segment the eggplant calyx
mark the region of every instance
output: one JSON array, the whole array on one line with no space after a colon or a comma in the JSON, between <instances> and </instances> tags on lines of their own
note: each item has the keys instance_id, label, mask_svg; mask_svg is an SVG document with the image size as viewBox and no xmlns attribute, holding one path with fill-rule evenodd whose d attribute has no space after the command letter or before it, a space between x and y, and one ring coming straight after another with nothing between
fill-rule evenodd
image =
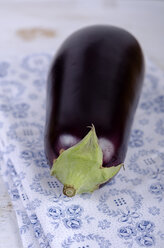
<instances>
[{"instance_id":1,"label":"eggplant calyx","mask_svg":"<svg viewBox=\"0 0 164 248\"><path fill-rule=\"evenodd\" d=\"M99 185L107 181L115 175L120 169L123 164L107 168L102 167L103 155L101 148L98 143L98 139L95 130L94 126L92 125L91 129L88 133L80 142L66 150L62 152L56 160L54 160L53 166L51 170L51 175L55 176L64 186L63 193L69 197L76 195L74 194L79 194L88 192L92 192L97 189Z\"/></svg>"}]
</instances>

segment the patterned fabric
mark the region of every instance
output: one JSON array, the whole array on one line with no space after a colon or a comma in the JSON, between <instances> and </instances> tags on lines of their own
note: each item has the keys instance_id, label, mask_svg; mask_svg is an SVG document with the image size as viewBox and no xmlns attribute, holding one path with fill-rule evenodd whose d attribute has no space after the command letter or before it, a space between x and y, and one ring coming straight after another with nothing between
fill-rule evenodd
<instances>
[{"instance_id":1,"label":"patterned fabric","mask_svg":"<svg viewBox=\"0 0 164 248\"><path fill-rule=\"evenodd\" d=\"M58 180L50 176L50 171L44 154L43 139L45 115L46 81L48 71L53 55L43 53L30 55L23 58L13 57L5 60L0 60L0 156L1 170L15 209L22 241L25 248L76 248L99 248L120 247L124 248L151 247L164 248L164 121L164 74L157 69L148 59L146 63L146 75L141 97L135 117L131 133L125 164L125 172L123 168L107 185L91 194L84 194L69 198L62 194L62 186Z\"/></svg>"}]
</instances>

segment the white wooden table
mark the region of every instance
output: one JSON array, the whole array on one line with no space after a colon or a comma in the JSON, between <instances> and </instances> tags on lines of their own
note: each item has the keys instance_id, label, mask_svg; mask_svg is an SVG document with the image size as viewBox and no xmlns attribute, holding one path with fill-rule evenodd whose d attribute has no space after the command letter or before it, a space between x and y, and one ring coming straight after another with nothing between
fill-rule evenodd
<instances>
[{"instance_id":1,"label":"white wooden table","mask_svg":"<svg viewBox=\"0 0 164 248\"><path fill-rule=\"evenodd\" d=\"M0 0L0 28L1 32L0 45L0 55L4 58L13 54L18 53L18 55L43 51L54 51L54 47L59 46L63 39L72 32L77 29L83 26L102 23L114 25L122 27L128 30L135 35L141 44L146 55L150 58L164 71L164 1L152 0L153 1L143 0L104 0L100 1L74 0L48 1L38 0L32 1ZM11 202L1 176L0 177L0 248L20 248L22 247L15 215Z\"/></svg>"}]
</instances>

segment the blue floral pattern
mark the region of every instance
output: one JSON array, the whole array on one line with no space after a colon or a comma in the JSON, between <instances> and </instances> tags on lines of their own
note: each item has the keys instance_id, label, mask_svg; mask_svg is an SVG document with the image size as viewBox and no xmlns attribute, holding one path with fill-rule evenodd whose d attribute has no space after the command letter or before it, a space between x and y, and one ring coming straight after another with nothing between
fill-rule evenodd
<instances>
[{"instance_id":1,"label":"blue floral pattern","mask_svg":"<svg viewBox=\"0 0 164 248\"><path fill-rule=\"evenodd\" d=\"M159 135L164 135L164 120L162 119L158 119L158 121L156 123L156 128L155 129L156 133L161 134Z\"/></svg>"},{"instance_id":2,"label":"blue floral pattern","mask_svg":"<svg viewBox=\"0 0 164 248\"><path fill-rule=\"evenodd\" d=\"M143 138L143 131L141 130L136 129L132 131L129 143L129 146L133 148L138 147L140 147L144 145Z\"/></svg>"},{"instance_id":3,"label":"blue floral pattern","mask_svg":"<svg viewBox=\"0 0 164 248\"><path fill-rule=\"evenodd\" d=\"M99 221L98 226L100 228L103 230L109 228L110 228L111 222L110 222L105 219L101 221Z\"/></svg>"},{"instance_id":4,"label":"blue floral pattern","mask_svg":"<svg viewBox=\"0 0 164 248\"><path fill-rule=\"evenodd\" d=\"M155 215L159 215L160 213L160 209L155 206L151 207L149 207L149 213L155 216Z\"/></svg>"},{"instance_id":5,"label":"blue floral pattern","mask_svg":"<svg viewBox=\"0 0 164 248\"><path fill-rule=\"evenodd\" d=\"M118 229L118 233L119 237L125 239L125 240L131 238L132 236L136 236L136 232L137 233L134 227L130 226L126 226L124 227L120 227L122 228Z\"/></svg>"},{"instance_id":6,"label":"blue floral pattern","mask_svg":"<svg viewBox=\"0 0 164 248\"><path fill-rule=\"evenodd\" d=\"M3 77L7 76L8 72L8 69L10 65L9 63L4 61L5 62L0 62L0 78Z\"/></svg>"},{"instance_id":7,"label":"blue floral pattern","mask_svg":"<svg viewBox=\"0 0 164 248\"><path fill-rule=\"evenodd\" d=\"M92 234L88 234L87 236L83 235L81 233L79 234L74 234L74 236L73 237L69 237L62 242L62 248L71 248L73 244L75 244L77 243L80 248L82 243L82 247L86 247L87 248L92 247L96 247L97 244L99 248L107 248L111 246L111 245L110 241L105 239L105 238L98 235ZM85 246L83 246L83 245L85 241Z\"/></svg>"},{"instance_id":8,"label":"blue floral pattern","mask_svg":"<svg viewBox=\"0 0 164 248\"><path fill-rule=\"evenodd\" d=\"M43 126L39 124L35 123L30 123L26 121L19 121L21 122L16 122L10 126L8 130L7 135L10 139L15 140L22 143L27 147L34 147L39 146L40 148L40 144L43 142ZM35 136L37 133L37 139Z\"/></svg>"},{"instance_id":9,"label":"blue floral pattern","mask_svg":"<svg viewBox=\"0 0 164 248\"><path fill-rule=\"evenodd\" d=\"M140 107L145 113L146 114L150 114L154 112L160 114L158 113L163 113L164 111L164 95L160 95L156 97L152 100L148 101L143 101L140 106Z\"/></svg>"},{"instance_id":10,"label":"blue floral pattern","mask_svg":"<svg viewBox=\"0 0 164 248\"><path fill-rule=\"evenodd\" d=\"M52 220L54 220L50 223L53 224L55 229L56 229L59 227L60 223L63 223L66 228L69 229L80 229L84 221L89 224L90 224L94 217L89 216L85 216L85 219L82 215L83 211L83 208L79 205L70 205L64 209L61 207L51 206L47 211L47 216Z\"/></svg>"},{"instance_id":11,"label":"blue floral pattern","mask_svg":"<svg viewBox=\"0 0 164 248\"><path fill-rule=\"evenodd\" d=\"M17 216L20 233L24 247L31 248L54 248L86 248L95 247L99 248L120 247L124 248L155 247L164 247L163 217L164 213L163 205L164 197L164 125L163 115L164 111L163 76L159 70L147 60L147 72L140 100L131 132L125 164L125 171L121 170L116 176L103 187L91 194L88 193L69 198L62 194L62 184L55 178L50 175L50 170L44 152L43 138L46 106L45 108L47 74L52 58L52 54L40 53L26 56L13 62L0 60L0 154L1 170L9 192Z\"/></svg>"},{"instance_id":12,"label":"blue floral pattern","mask_svg":"<svg viewBox=\"0 0 164 248\"><path fill-rule=\"evenodd\" d=\"M146 175L152 178L154 177L158 178L162 176L163 172L160 176L159 170L160 171L162 172L160 168L162 168L164 165L164 157L163 157L161 152L153 149L149 150L142 149L137 152L133 153L129 159L128 166L129 169L140 175ZM158 158L158 163L157 165L157 161ZM156 165L156 167L153 166Z\"/></svg>"},{"instance_id":13,"label":"blue floral pattern","mask_svg":"<svg viewBox=\"0 0 164 248\"><path fill-rule=\"evenodd\" d=\"M132 225L126 226L124 226L118 229L118 235L121 239L129 241L123 243L129 246L127 247L133 247L133 245L135 242L140 246L147 247L154 246L155 244L155 239L152 233L154 230L155 225L151 221L143 220L142 221L137 223L136 226L130 226Z\"/></svg>"},{"instance_id":14,"label":"blue floral pattern","mask_svg":"<svg viewBox=\"0 0 164 248\"><path fill-rule=\"evenodd\" d=\"M26 87L19 82L21 81L1 80L0 81L0 85L1 89L0 94L1 104L4 104L12 102L15 104L15 102L19 99L17 98L21 98L22 95L25 91Z\"/></svg>"},{"instance_id":15,"label":"blue floral pattern","mask_svg":"<svg viewBox=\"0 0 164 248\"><path fill-rule=\"evenodd\" d=\"M3 112L4 115L7 116L10 114L14 117L17 118L26 118L28 114L27 115L28 108L29 110L29 105L25 103L22 103L11 106L6 103L7 104L1 104L0 107L0 111Z\"/></svg>"},{"instance_id":16,"label":"blue floral pattern","mask_svg":"<svg viewBox=\"0 0 164 248\"><path fill-rule=\"evenodd\" d=\"M139 246L148 247L156 245L155 244L155 240L154 236L153 236L150 234L145 234L141 236L138 236L136 239L136 240Z\"/></svg>"},{"instance_id":17,"label":"blue floral pattern","mask_svg":"<svg viewBox=\"0 0 164 248\"><path fill-rule=\"evenodd\" d=\"M159 200L157 201L162 201L164 196L164 184L159 183L161 182L158 182L151 184L149 188L150 192L154 195L155 195L155 198Z\"/></svg>"},{"instance_id":18,"label":"blue floral pattern","mask_svg":"<svg viewBox=\"0 0 164 248\"><path fill-rule=\"evenodd\" d=\"M33 54L28 56L23 59L22 63L22 67L26 70L30 72L36 73L39 74L37 73L41 74L39 73L46 75L46 73L48 69L48 67L51 61L52 56L49 54L44 53L40 54Z\"/></svg>"}]
</instances>

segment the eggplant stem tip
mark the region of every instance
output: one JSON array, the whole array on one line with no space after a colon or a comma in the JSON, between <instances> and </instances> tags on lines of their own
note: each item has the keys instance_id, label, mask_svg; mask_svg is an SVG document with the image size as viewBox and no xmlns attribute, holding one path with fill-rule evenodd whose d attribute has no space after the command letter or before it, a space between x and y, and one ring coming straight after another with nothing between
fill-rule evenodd
<instances>
[{"instance_id":1,"label":"eggplant stem tip","mask_svg":"<svg viewBox=\"0 0 164 248\"><path fill-rule=\"evenodd\" d=\"M69 197L71 197L75 195L76 193L76 191L74 187L73 186L65 185L64 184L63 190L63 194Z\"/></svg>"}]
</instances>

